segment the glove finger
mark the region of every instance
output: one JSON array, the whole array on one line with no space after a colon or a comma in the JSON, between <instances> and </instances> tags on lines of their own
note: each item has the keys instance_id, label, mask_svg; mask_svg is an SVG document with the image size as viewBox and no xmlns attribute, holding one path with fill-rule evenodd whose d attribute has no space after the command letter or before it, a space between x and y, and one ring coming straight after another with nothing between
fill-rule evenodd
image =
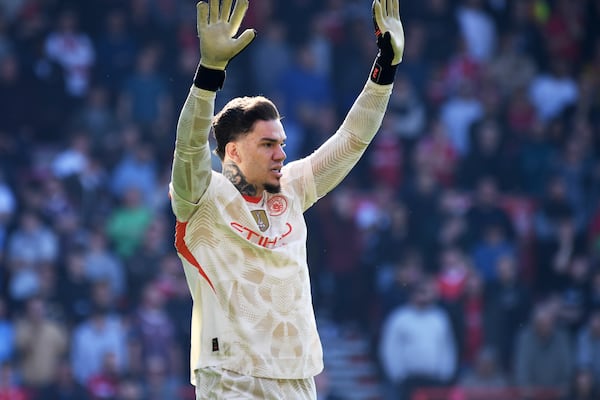
<instances>
[{"instance_id":1,"label":"glove finger","mask_svg":"<svg viewBox=\"0 0 600 400\"><path fill-rule=\"evenodd\" d=\"M384 28L384 19L382 7L381 2L378 0L374 0L373 5L373 10L374 18L376 25L376 30L379 30L380 33L375 33L379 35L383 30Z\"/></svg>"},{"instance_id":2,"label":"glove finger","mask_svg":"<svg viewBox=\"0 0 600 400\"><path fill-rule=\"evenodd\" d=\"M210 2L210 18L209 20L210 24L214 24L218 22L219 16L219 0L209 0Z\"/></svg>"},{"instance_id":3,"label":"glove finger","mask_svg":"<svg viewBox=\"0 0 600 400\"><path fill-rule=\"evenodd\" d=\"M244 17L249 5L249 0L236 0L236 2L230 19L230 23L232 34L235 34L238 30Z\"/></svg>"},{"instance_id":4,"label":"glove finger","mask_svg":"<svg viewBox=\"0 0 600 400\"><path fill-rule=\"evenodd\" d=\"M384 5L383 9L386 17L390 16L392 13L392 0L383 0L384 2L383 6Z\"/></svg>"},{"instance_id":5,"label":"glove finger","mask_svg":"<svg viewBox=\"0 0 600 400\"><path fill-rule=\"evenodd\" d=\"M390 0L392 4L392 11L391 16L394 18L399 20L400 19L399 6L399 0Z\"/></svg>"},{"instance_id":6,"label":"glove finger","mask_svg":"<svg viewBox=\"0 0 600 400\"><path fill-rule=\"evenodd\" d=\"M256 31L253 29L246 29L235 41L234 54L237 54L236 55L240 52L246 47L255 39L256 35Z\"/></svg>"},{"instance_id":7,"label":"glove finger","mask_svg":"<svg viewBox=\"0 0 600 400\"><path fill-rule=\"evenodd\" d=\"M201 1L197 3L197 27L198 33L199 35L203 27L205 27L208 23L209 10L209 6L207 2L203 1Z\"/></svg>"},{"instance_id":8,"label":"glove finger","mask_svg":"<svg viewBox=\"0 0 600 400\"><path fill-rule=\"evenodd\" d=\"M231 8L233 0L223 0L221 7L221 12L220 19L225 22L228 22L232 11Z\"/></svg>"}]
</instances>

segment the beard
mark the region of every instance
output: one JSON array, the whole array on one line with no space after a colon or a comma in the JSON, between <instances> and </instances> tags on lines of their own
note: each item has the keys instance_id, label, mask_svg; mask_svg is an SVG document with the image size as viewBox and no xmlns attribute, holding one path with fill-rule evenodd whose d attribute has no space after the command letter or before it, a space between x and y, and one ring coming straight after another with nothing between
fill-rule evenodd
<instances>
[{"instance_id":1,"label":"beard","mask_svg":"<svg viewBox=\"0 0 600 400\"><path fill-rule=\"evenodd\" d=\"M275 194L280 193L281 189L281 185L279 184L274 185L274 184L265 183L264 186L265 191L271 194Z\"/></svg>"}]
</instances>

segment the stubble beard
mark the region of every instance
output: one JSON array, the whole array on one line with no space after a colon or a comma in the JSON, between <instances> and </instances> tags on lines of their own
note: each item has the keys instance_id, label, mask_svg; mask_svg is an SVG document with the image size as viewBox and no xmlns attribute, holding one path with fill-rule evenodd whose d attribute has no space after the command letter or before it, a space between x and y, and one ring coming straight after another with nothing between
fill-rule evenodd
<instances>
[{"instance_id":1,"label":"stubble beard","mask_svg":"<svg viewBox=\"0 0 600 400\"><path fill-rule=\"evenodd\" d=\"M264 190L268 193L272 194L276 194L281 192L281 185L279 184L273 185L275 184L265 183L264 186Z\"/></svg>"}]
</instances>

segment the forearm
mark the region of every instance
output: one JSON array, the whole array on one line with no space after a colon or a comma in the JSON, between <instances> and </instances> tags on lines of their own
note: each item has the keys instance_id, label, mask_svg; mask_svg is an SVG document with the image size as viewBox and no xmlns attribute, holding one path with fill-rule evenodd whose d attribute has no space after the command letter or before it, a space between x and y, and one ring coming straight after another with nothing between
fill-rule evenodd
<instances>
[{"instance_id":1,"label":"forearm","mask_svg":"<svg viewBox=\"0 0 600 400\"><path fill-rule=\"evenodd\" d=\"M204 193L210 181L211 171L211 157L208 139L212 119L214 112L215 92L205 90L192 86L192 87L180 114L177 126L177 132L171 181L174 192L182 199L190 203L196 203ZM179 218L186 216L175 215Z\"/></svg>"},{"instance_id":2,"label":"forearm","mask_svg":"<svg viewBox=\"0 0 600 400\"><path fill-rule=\"evenodd\" d=\"M353 105L338 131L310 156L318 196L321 197L333 189L349 172L358 161L377 132L384 116L392 89L392 85L380 85L369 80Z\"/></svg>"}]
</instances>

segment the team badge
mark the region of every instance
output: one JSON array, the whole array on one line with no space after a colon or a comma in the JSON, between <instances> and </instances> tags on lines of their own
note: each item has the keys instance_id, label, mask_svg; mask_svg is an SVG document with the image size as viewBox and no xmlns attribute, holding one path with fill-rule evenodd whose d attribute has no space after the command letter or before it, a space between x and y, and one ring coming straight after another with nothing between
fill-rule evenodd
<instances>
[{"instance_id":1,"label":"team badge","mask_svg":"<svg viewBox=\"0 0 600 400\"><path fill-rule=\"evenodd\" d=\"M278 216L284 213L287 209L287 201L285 197L278 195L270 198L267 203L267 207L269 211L269 215L274 216Z\"/></svg>"},{"instance_id":2,"label":"team badge","mask_svg":"<svg viewBox=\"0 0 600 400\"><path fill-rule=\"evenodd\" d=\"M262 232L266 231L269 228L270 224L266 213L265 210L254 210L250 212L253 216L259 228Z\"/></svg>"}]
</instances>

